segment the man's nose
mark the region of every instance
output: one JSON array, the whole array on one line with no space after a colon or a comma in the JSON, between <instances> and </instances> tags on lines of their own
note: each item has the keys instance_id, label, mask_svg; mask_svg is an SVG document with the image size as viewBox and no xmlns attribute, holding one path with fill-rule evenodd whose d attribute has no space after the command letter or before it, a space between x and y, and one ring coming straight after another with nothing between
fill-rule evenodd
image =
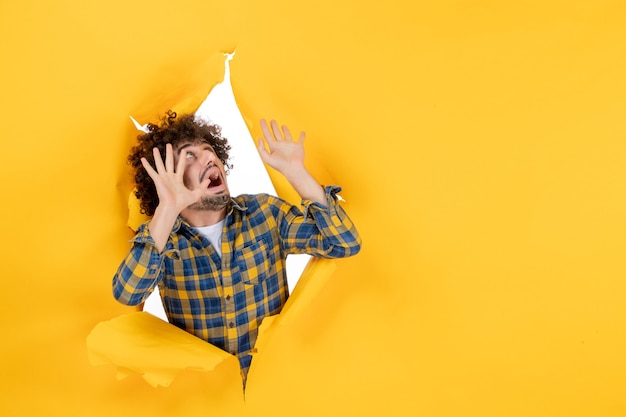
<instances>
[{"instance_id":1,"label":"man's nose","mask_svg":"<svg viewBox=\"0 0 626 417\"><path fill-rule=\"evenodd\" d=\"M215 155L211 152L207 150L203 150L201 153L200 161L203 166L207 165L211 163L214 163Z\"/></svg>"}]
</instances>

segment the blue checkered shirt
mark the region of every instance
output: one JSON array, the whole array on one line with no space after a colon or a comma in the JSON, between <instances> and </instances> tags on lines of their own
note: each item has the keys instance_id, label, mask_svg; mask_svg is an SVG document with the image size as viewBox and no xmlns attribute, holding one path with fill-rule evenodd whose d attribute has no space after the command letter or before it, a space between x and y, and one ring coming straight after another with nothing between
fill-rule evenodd
<instances>
[{"instance_id":1,"label":"blue checkered shirt","mask_svg":"<svg viewBox=\"0 0 626 417\"><path fill-rule=\"evenodd\" d=\"M226 217L222 233L221 258L205 237L178 216L163 252L159 253L145 223L139 227L127 257L120 266L113 280L113 295L119 302L129 305L137 305L145 301L154 288L158 286L169 322L238 357L245 379L251 360L251 351L255 343L259 326L264 317L279 313L289 294L286 276L285 261L287 254L307 254L328 258L351 257L361 249L360 235L336 198L341 187L326 187L327 207L310 201L303 201L301 207L292 205L281 199L267 194L243 195L231 199L231 207Z\"/></svg>"}]
</instances>

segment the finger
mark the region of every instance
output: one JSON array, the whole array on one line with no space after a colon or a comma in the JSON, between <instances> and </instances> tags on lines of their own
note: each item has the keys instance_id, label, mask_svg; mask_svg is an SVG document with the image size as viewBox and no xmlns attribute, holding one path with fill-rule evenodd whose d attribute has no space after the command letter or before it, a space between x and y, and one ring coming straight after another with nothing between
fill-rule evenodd
<instances>
[{"instance_id":1,"label":"finger","mask_svg":"<svg viewBox=\"0 0 626 417\"><path fill-rule=\"evenodd\" d=\"M153 155L154 155L156 171L159 173L161 173L165 172L165 168L161 156L159 149L155 147L154 149L153 147Z\"/></svg>"},{"instance_id":2,"label":"finger","mask_svg":"<svg viewBox=\"0 0 626 417\"><path fill-rule=\"evenodd\" d=\"M273 120L270 122L273 134L277 141L279 140L283 140L283 135L276 121Z\"/></svg>"},{"instance_id":3,"label":"finger","mask_svg":"<svg viewBox=\"0 0 626 417\"><path fill-rule=\"evenodd\" d=\"M258 148L259 152L264 151L266 151L265 144L265 142L263 138L257 138L257 150Z\"/></svg>"},{"instance_id":4,"label":"finger","mask_svg":"<svg viewBox=\"0 0 626 417\"><path fill-rule=\"evenodd\" d=\"M263 141L263 139L259 138L258 141L257 149L261 158L263 162L266 162L268 157L270 156L268 152L265 147L265 145Z\"/></svg>"},{"instance_id":5,"label":"finger","mask_svg":"<svg viewBox=\"0 0 626 417\"><path fill-rule=\"evenodd\" d=\"M261 122L261 128L265 139L268 143L269 146L270 142L274 140L272 133L271 133L268 125L266 120L262 119Z\"/></svg>"},{"instance_id":6,"label":"finger","mask_svg":"<svg viewBox=\"0 0 626 417\"><path fill-rule=\"evenodd\" d=\"M292 137L290 132L287 126L283 124L282 128L282 132L284 136L285 140L290 142L292 141Z\"/></svg>"},{"instance_id":7,"label":"finger","mask_svg":"<svg viewBox=\"0 0 626 417\"><path fill-rule=\"evenodd\" d=\"M141 162L144 168L147 172L148 174L153 180L154 181L158 176L157 172L156 172L147 160L146 158L141 158Z\"/></svg>"},{"instance_id":8,"label":"finger","mask_svg":"<svg viewBox=\"0 0 626 417\"><path fill-rule=\"evenodd\" d=\"M200 200L203 196L209 185L211 181L209 178L205 178L204 180L195 187L194 188L189 190L193 195L195 200L192 204Z\"/></svg>"},{"instance_id":9,"label":"finger","mask_svg":"<svg viewBox=\"0 0 626 417\"><path fill-rule=\"evenodd\" d=\"M172 146L169 142L167 145L166 143L166 150L165 167L167 172L173 172L174 164L174 159Z\"/></svg>"},{"instance_id":10,"label":"finger","mask_svg":"<svg viewBox=\"0 0 626 417\"><path fill-rule=\"evenodd\" d=\"M303 143L305 139L306 134L304 133L306 132L302 131L299 136L298 142L301 143Z\"/></svg>"},{"instance_id":11,"label":"finger","mask_svg":"<svg viewBox=\"0 0 626 417\"><path fill-rule=\"evenodd\" d=\"M207 189L211 181L211 180L208 176L198 185L197 189L198 189L202 191Z\"/></svg>"},{"instance_id":12,"label":"finger","mask_svg":"<svg viewBox=\"0 0 626 417\"><path fill-rule=\"evenodd\" d=\"M176 165L176 173L180 178L183 175L187 159L185 156L185 149L181 149L178 156L178 161Z\"/></svg>"}]
</instances>

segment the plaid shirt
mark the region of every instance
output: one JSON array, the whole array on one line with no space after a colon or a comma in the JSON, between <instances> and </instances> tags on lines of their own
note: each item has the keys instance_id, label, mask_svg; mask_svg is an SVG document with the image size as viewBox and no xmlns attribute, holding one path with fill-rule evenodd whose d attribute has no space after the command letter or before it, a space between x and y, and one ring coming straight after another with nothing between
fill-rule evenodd
<instances>
[{"instance_id":1,"label":"plaid shirt","mask_svg":"<svg viewBox=\"0 0 626 417\"><path fill-rule=\"evenodd\" d=\"M129 305L137 305L143 302L157 285L169 320L173 324L238 357L245 377L251 361L251 351L255 343L259 326L264 317L279 313L288 296L285 262L288 253L302 253L329 258L347 257L356 254L360 249L361 240L353 224L339 204L336 195L341 187L326 187L327 207L310 201L302 201L302 209L274 196L264 194L239 196L231 199L231 208L226 217L222 234L222 255L221 259L207 239L179 217L174 226L163 252L157 252L146 223L139 227L128 255L119 268L113 280L113 295L119 302Z\"/></svg>"}]
</instances>

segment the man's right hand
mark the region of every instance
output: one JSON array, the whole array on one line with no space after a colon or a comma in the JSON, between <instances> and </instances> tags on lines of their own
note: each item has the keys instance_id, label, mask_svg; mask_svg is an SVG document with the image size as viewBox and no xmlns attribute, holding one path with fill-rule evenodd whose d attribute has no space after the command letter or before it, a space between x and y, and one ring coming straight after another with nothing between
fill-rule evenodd
<instances>
[{"instance_id":1,"label":"man's right hand","mask_svg":"<svg viewBox=\"0 0 626 417\"><path fill-rule=\"evenodd\" d=\"M184 180L186 158L182 155L183 149L174 170L174 152L171 144L167 144L165 160L164 162L157 147L153 149L156 171L145 158L141 159L142 165L155 184L159 199L159 203L149 226L150 233L159 252L163 250L176 219L183 209L199 200L211 181L207 178L193 190L186 187Z\"/></svg>"},{"instance_id":2,"label":"man's right hand","mask_svg":"<svg viewBox=\"0 0 626 417\"><path fill-rule=\"evenodd\" d=\"M210 179L205 179L201 185L193 190L191 190L185 186L183 176L185 168L186 159L180 155L174 170L174 152L171 144L166 144L166 155L164 163L157 147L153 149L156 171L145 158L141 159L142 164L155 185L159 199L159 205L168 209L168 211L175 211L177 215L188 206L198 201L201 197L203 192L209 185Z\"/></svg>"}]
</instances>

